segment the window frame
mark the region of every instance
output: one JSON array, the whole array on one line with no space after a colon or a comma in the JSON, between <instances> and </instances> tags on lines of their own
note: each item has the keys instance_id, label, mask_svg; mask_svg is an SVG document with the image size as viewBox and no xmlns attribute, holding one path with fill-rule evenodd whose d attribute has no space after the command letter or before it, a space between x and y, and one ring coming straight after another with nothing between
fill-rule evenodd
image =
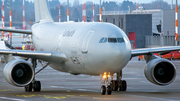
<instances>
[{"instance_id":1,"label":"window frame","mask_svg":"<svg viewBox=\"0 0 180 101\"><path fill-rule=\"evenodd\" d=\"M103 43L104 39L104 37L102 37L99 41L99 43Z\"/></svg>"},{"instance_id":2,"label":"window frame","mask_svg":"<svg viewBox=\"0 0 180 101\"><path fill-rule=\"evenodd\" d=\"M118 37L117 40L118 43L124 43L125 41L123 37L122 38ZM120 40L119 41L119 39L120 39Z\"/></svg>"},{"instance_id":3,"label":"window frame","mask_svg":"<svg viewBox=\"0 0 180 101\"><path fill-rule=\"evenodd\" d=\"M117 43L117 38L113 38L108 38L108 43ZM114 41L109 41L109 39L113 39L113 40ZM116 40L115 42L114 39Z\"/></svg>"}]
</instances>

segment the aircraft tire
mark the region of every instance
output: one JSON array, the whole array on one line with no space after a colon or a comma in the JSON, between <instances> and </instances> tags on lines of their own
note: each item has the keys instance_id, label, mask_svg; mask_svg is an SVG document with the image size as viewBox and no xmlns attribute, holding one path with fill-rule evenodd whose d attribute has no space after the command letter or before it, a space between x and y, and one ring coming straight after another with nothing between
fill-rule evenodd
<instances>
[{"instance_id":1,"label":"aircraft tire","mask_svg":"<svg viewBox=\"0 0 180 101\"><path fill-rule=\"evenodd\" d=\"M116 80L112 80L111 83L112 91L117 91L118 89L118 82Z\"/></svg>"},{"instance_id":2,"label":"aircraft tire","mask_svg":"<svg viewBox=\"0 0 180 101\"><path fill-rule=\"evenodd\" d=\"M127 84L125 80L122 80L121 83L120 87L120 91L126 91L127 89Z\"/></svg>"},{"instance_id":3,"label":"aircraft tire","mask_svg":"<svg viewBox=\"0 0 180 101\"><path fill-rule=\"evenodd\" d=\"M34 84L34 91L37 92L41 91L41 82L39 81L35 81Z\"/></svg>"},{"instance_id":4,"label":"aircraft tire","mask_svg":"<svg viewBox=\"0 0 180 101\"><path fill-rule=\"evenodd\" d=\"M106 88L103 84L101 87L101 94L104 95L105 95L106 91Z\"/></svg>"},{"instance_id":5,"label":"aircraft tire","mask_svg":"<svg viewBox=\"0 0 180 101\"><path fill-rule=\"evenodd\" d=\"M111 95L112 91L112 90L111 86L108 86L107 89L107 94L110 95Z\"/></svg>"}]
</instances>

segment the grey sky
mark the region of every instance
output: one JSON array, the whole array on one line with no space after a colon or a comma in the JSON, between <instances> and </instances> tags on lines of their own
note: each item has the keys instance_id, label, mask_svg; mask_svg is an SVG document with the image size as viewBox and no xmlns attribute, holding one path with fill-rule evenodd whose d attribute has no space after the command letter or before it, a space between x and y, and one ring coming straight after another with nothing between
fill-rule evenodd
<instances>
[{"instance_id":1,"label":"grey sky","mask_svg":"<svg viewBox=\"0 0 180 101\"><path fill-rule=\"evenodd\" d=\"M134 2L138 1L140 3L149 3L153 1L157 1L155 0L128 0ZM114 1L121 2L125 0L123 0L102 0L102 2L105 1ZM171 0L163 0L169 3L170 4L171 4ZM66 0L60 0L58 1L64 2L68 1ZM71 4L72 3L73 3L74 0L69 0ZM94 3L99 3L99 0L94 0L96 2ZM86 0L87 1L94 1L92 0ZM80 0L78 1L82 2L82 0ZM31 1L35 1L33 0L28 0ZM175 3L175 0L172 1ZM84 2L85 0L83 0Z\"/></svg>"}]
</instances>

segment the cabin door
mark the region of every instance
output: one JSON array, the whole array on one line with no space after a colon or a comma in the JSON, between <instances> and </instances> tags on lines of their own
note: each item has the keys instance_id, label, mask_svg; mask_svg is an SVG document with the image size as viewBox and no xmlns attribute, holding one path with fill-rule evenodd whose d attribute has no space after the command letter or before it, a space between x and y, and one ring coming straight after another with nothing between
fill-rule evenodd
<instances>
[{"instance_id":1,"label":"cabin door","mask_svg":"<svg viewBox=\"0 0 180 101\"><path fill-rule=\"evenodd\" d=\"M82 48L82 53L88 53L88 45L91 38L94 32L95 31L89 31L85 37L83 41Z\"/></svg>"}]
</instances>

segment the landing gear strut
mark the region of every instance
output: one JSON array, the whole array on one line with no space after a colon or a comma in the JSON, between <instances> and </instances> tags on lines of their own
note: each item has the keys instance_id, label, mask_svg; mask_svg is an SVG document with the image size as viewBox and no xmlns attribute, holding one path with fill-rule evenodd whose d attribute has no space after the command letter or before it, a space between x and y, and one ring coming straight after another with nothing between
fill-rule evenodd
<instances>
[{"instance_id":1,"label":"landing gear strut","mask_svg":"<svg viewBox=\"0 0 180 101\"><path fill-rule=\"evenodd\" d=\"M117 73L117 75L116 80L113 80L113 76L114 75L110 75L110 73L106 73L106 71L101 77L105 78L104 79L104 85L101 86L101 94L104 95L107 93L109 95L111 95L112 91L119 91L117 90L122 91L126 91L127 89L127 84L125 80L122 80L122 69L121 71ZM112 76L112 81L111 79L110 84L108 79Z\"/></svg>"},{"instance_id":2,"label":"landing gear strut","mask_svg":"<svg viewBox=\"0 0 180 101\"><path fill-rule=\"evenodd\" d=\"M35 79L35 75L34 74L34 79L33 80L30 84L25 86L25 91L27 92L31 92L32 90L32 89L36 92L42 91L41 90L41 82L40 81L36 81ZM32 62L34 70L34 72L37 65L37 63L36 59L32 59Z\"/></svg>"},{"instance_id":3,"label":"landing gear strut","mask_svg":"<svg viewBox=\"0 0 180 101\"><path fill-rule=\"evenodd\" d=\"M117 73L117 77L116 80L111 80L110 86L111 85L113 91L118 91L119 88L119 91L126 91L127 89L127 84L125 80L122 80L122 69L121 71Z\"/></svg>"},{"instance_id":4,"label":"landing gear strut","mask_svg":"<svg viewBox=\"0 0 180 101\"><path fill-rule=\"evenodd\" d=\"M29 84L30 85L25 86L25 91L27 92L31 92L32 90L32 89L36 92L42 91L41 90L41 82L39 81L34 81Z\"/></svg>"},{"instance_id":5,"label":"landing gear strut","mask_svg":"<svg viewBox=\"0 0 180 101\"><path fill-rule=\"evenodd\" d=\"M110 86L108 78L110 77L110 73L108 74L105 72L103 75L104 81L104 85L101 86L101 94L104 95L107 93L109 95L111 95L112 91L112 87Z\"/></svg>"}]
</instances>

